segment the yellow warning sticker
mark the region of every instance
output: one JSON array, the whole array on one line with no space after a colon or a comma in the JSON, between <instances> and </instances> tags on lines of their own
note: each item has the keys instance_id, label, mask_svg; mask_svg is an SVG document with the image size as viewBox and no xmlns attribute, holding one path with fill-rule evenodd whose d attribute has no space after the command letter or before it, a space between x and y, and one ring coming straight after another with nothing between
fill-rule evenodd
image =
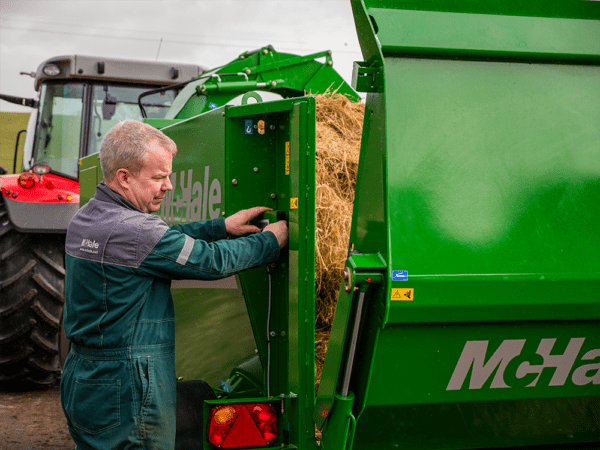
<instances>
[{"instance_id":1,"label":"yellow warning sticker","mask_svg":"<svg viewBox=\"0 0 600 450\"><path fill-rule=\"evenodd\" d=\"M290 144L288 140L285 144L285 174L288 175L290 174Z\"/></svg>"},{"instance_id":2,"label":"yellow warning sticker","mask_svg":"<svg viewBox=\"0 0 600 450\"><path fill-rule=\"evenodd\" d=\"M291 198L290 201L290 209L298 209L298 198Z\"/></svg>"},{"instance_id":3,"label":"yellow warning sticker","mask_svg":"<svg viewBox=\"0 0 600 450\"><path fill-rule=\"evenodd\" d=\"M392 288L391 299L393 301L413 301L414 295L414 288Z\"/></svg>"}]
</instances>

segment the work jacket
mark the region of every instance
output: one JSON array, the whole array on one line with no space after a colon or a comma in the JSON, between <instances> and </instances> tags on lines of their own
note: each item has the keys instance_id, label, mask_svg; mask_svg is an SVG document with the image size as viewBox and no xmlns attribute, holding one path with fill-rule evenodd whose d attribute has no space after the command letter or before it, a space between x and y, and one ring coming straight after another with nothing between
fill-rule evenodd
<instances>
[{"instance_id":1,"label":"work jacket","mask_svg":"<svg viewBox=\"0 0 600 450\"><path fill-rule=\"evenodd\" d=\"M174 308L170 290L171 279L191 279L212 280L227 277L248 269L274 262L279 256L279 244L271 231L228 241L224 218L169 226L157 216L143 212L102 182L97 188L95 196L72 218L67 231L64 324L65 335L72 342L72 349L64 368L61 384L61 399L70 430L79 448L128 448L127 443L137 448L142 441L155 442L146 448L171 448L175 430Z\"/></svg>"}]
</instances>

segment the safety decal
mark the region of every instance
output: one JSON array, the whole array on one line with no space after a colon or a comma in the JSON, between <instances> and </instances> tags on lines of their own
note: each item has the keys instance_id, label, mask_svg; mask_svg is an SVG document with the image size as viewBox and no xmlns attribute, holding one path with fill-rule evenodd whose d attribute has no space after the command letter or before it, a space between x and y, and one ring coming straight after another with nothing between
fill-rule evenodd
<instances>
[{"instance_id":1,"label":"safety decal","mask_svg":"<svg viewBox=\"0 0 600 450\"><path fill-rule=\"evenodd\" d=\"M245 135L252 135L253 133L254 126L253 125L253 120L249 119L245 119L244 130Z\"/></svg>"},{"instance_id":2,"label":"safety decal","mask_svg":"<svg viewBox=\"0 0 600 450\"><path fill-rule=\"evenodd\" d=\"M391 301L413 301L414 297L414 288L392 288L391 297Z\"/></svg>"},{"instance_id":3,"label":"safety decal","mask_svg":"<svg viewBox=\"0 0 600 450\"><path fill-rule=\"evenodd\" d=\"M290 144L288 140L285 144L285 174L288 175L290 174Z\"/></svg>"},{"instance_id":4,"label":"safety decal","mask_svg":"<svg viewBox=\"0 0 600 450\"><path fill-rule=\"evenodd\" d=\"M298 198L291 198L290 201L290 209L298 209Z\"/></svg>"},{"instance_id":5,"label":"safety decal","mask_svg":"<svg viewBox=\"0 0 600 450\"><path fill-rule=\"evenodd\" d=\"M406 270L392 270L392 281L407 281L408 279L408 271Z\"/></svg>"}]
</instances>

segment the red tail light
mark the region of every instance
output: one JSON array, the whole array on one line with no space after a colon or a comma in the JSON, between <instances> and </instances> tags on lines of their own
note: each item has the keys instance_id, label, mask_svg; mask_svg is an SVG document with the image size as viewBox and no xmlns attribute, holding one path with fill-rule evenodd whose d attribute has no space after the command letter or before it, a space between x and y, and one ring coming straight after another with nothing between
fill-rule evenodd
<instances>
[{"instance_id":1,"label":"red tail light","mask_svg":"<svg viewBox=\"0 0 600 450\"><path fill-rule=\"evenodd\" d=\"M258 447L270 445L277 440L278 432L277 414L273 406L265 403L254 403L252 404L232 404L216 406L211 410L208 427L208 440L213 445L224 449Z\"/></svg>"},{"instance_id":2,"label":"red tail light","mask_svg":"<svg viewBox=\"0 0 600 450\"><path fill-rule=\"evenodd\" d=\"M276 414L272 406L267 404L257 404L252 407L250 412L255 420L259 423L267 423L271 422L276 418Z\"/></svg>"},{"instance_id":3,"label":"red tail light","mask_svg":"<svg viewBox=\"0 0 600 450\"><path fill-rule=\"evenodd\" d=\"M33 174L29 172L23 172L19 177L18 179L20 186L26 189L28 189L32 188L35 184L35 179Z\"/></svg>"}]
</instances>

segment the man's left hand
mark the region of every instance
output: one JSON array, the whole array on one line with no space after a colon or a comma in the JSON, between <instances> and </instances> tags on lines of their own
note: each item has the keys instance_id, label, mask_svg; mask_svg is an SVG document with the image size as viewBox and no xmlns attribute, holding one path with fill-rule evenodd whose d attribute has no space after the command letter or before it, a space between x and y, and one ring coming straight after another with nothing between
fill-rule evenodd
<instances>
[{"instance_id":1,"label":"man's left hand","mask_svg":"<svg viewBox=\"0 0 600 450\"><path fill-rule=\"evenodd\" d=\"M226 230L230 234L237 237L249 233L257 233L261 231L258 227L249 224L250 221L267 211L271 211L273 208L263 207L255 207L243 210L242 210L225 219Z\"/></svg>"}]
</instances>

